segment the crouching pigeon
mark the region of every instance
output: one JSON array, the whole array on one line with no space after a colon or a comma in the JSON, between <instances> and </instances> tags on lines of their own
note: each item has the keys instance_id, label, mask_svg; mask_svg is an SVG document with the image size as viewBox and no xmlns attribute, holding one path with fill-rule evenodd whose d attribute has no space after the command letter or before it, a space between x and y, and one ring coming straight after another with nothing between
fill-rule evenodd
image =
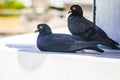
<instances>
[{"instance_id":1,"label":"crouching pigeon","mask_svg":"<svg viewBox=\"0 0 120 80\"><path fill-rule=\"evenodd\" d=\"M88 41L82 41L80 38L80 37L72 35L66 34L53 34L50 27L46 24L38 24L37 26L37 30L34 32L39 32L39 34L37 40L37 46L41 51L45 51L60 52L74 52L84 49L88 49L95 50L99 52L105 52L97 47L98 42L94 41L86 42Z\"/></svg>"},{"instance_id":2,"label":"crouching pigeon","mask_svg":"<svg viewBox=\"0 0 120 80\"><path fill-rule=\"evenodd\" d=\"M87 41L98 41L99 43L100 44L101 44L108 47L112 49L115 49L120 50L120 48L116 45L119 45L119 43L117 43L117 42L113 40L109 37L108 36L104 31L92 22L87 19L83 16L83 11L81 7L82 6L76 5L72 5L70 8L69 14L70 13L71 13L68 17L68 27L71 33L80 37Z\"/></svg>"}]
</instances>

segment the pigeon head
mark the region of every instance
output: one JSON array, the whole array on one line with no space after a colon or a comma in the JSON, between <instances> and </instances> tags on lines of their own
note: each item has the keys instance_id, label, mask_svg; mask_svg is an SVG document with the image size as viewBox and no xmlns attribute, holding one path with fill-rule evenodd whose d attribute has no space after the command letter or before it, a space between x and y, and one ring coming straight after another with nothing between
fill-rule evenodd
<instances>
[{"instance_id":1,"label":"pigeon head","mask_svg":"<svg viewBox=\"0 0 120 80\"><path fill-rule=\"evenodd\" d=\"M70 13L75 16L83 16L83 11L81 7L82 6L77 5L73 5L70 7L70 11L67 13Z\"/></svg>"},{"instance_id":2,"label":"pigeon head","mask_svg":"<svg viewBox=\"0 0 120 80\"><path fill-rule=\"evenodd\" d=\"M40 32L38 33L45 35L53 33L52 32L50 28L47 24L38 24L37 26L37 30L34 32Z\"/></svg>"}]
</instances>

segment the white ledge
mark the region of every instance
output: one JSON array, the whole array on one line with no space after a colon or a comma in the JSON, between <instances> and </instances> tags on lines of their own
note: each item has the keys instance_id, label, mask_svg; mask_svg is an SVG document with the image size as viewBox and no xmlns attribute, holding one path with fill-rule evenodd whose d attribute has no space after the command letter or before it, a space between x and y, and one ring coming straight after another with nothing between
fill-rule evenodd
<instances>
[{"instance_id":1,"label":"white ledge","mask_svg":"<svg viewBox=\"0 0 120 80\"><path fill-rule=\"evenodd\" d=\"M120 80L120 51L114 50L110 50L104 49L105 51L105 53L100 53L93 51L87 51L89 52L85 54L79 53L81 52L73 53L69 53L51 52L47 52L39 51L36 46L36 39L38 34L32 33L28 34L22 35L1 39L0 40L0 80ZM58 31L65 30L63 29L62 29Z\"/></svg>"}]
</instances>

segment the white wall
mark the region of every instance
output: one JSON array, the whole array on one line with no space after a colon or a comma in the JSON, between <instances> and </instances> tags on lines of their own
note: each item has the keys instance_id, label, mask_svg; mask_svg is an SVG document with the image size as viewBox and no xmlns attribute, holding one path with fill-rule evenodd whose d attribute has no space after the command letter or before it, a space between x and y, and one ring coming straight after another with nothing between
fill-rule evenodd
<instances>
[{"instance_id":1,"label":"white wall","mask_svg":"<svg viewBox=\"0 0 120 80\"><path fill-rule=\"evenodd\" d=\"M96 13L96 21L97 25L98 25L107 32L108 35L112 38L120 43L120 8L119 10L120 6L120 0L96 0L96 8L97 6Z\"/></svg>"}]
</instances>

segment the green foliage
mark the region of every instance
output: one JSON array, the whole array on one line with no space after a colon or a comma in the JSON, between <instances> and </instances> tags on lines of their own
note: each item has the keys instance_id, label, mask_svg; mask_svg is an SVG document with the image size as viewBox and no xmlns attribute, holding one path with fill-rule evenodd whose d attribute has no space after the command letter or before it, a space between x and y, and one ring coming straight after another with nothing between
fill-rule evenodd
<instances>
[{"instance_id":1,"label":"green foliage","mask_svg":"<svg viewBox=\"0 0 120 80\"><path fill-rule=\"evenodd\" d=\"M24 4L23 3L16 0L7 0L4 2L0 2L0 9L20 9L25 8Z\"/></svg>"}]
</instances>

